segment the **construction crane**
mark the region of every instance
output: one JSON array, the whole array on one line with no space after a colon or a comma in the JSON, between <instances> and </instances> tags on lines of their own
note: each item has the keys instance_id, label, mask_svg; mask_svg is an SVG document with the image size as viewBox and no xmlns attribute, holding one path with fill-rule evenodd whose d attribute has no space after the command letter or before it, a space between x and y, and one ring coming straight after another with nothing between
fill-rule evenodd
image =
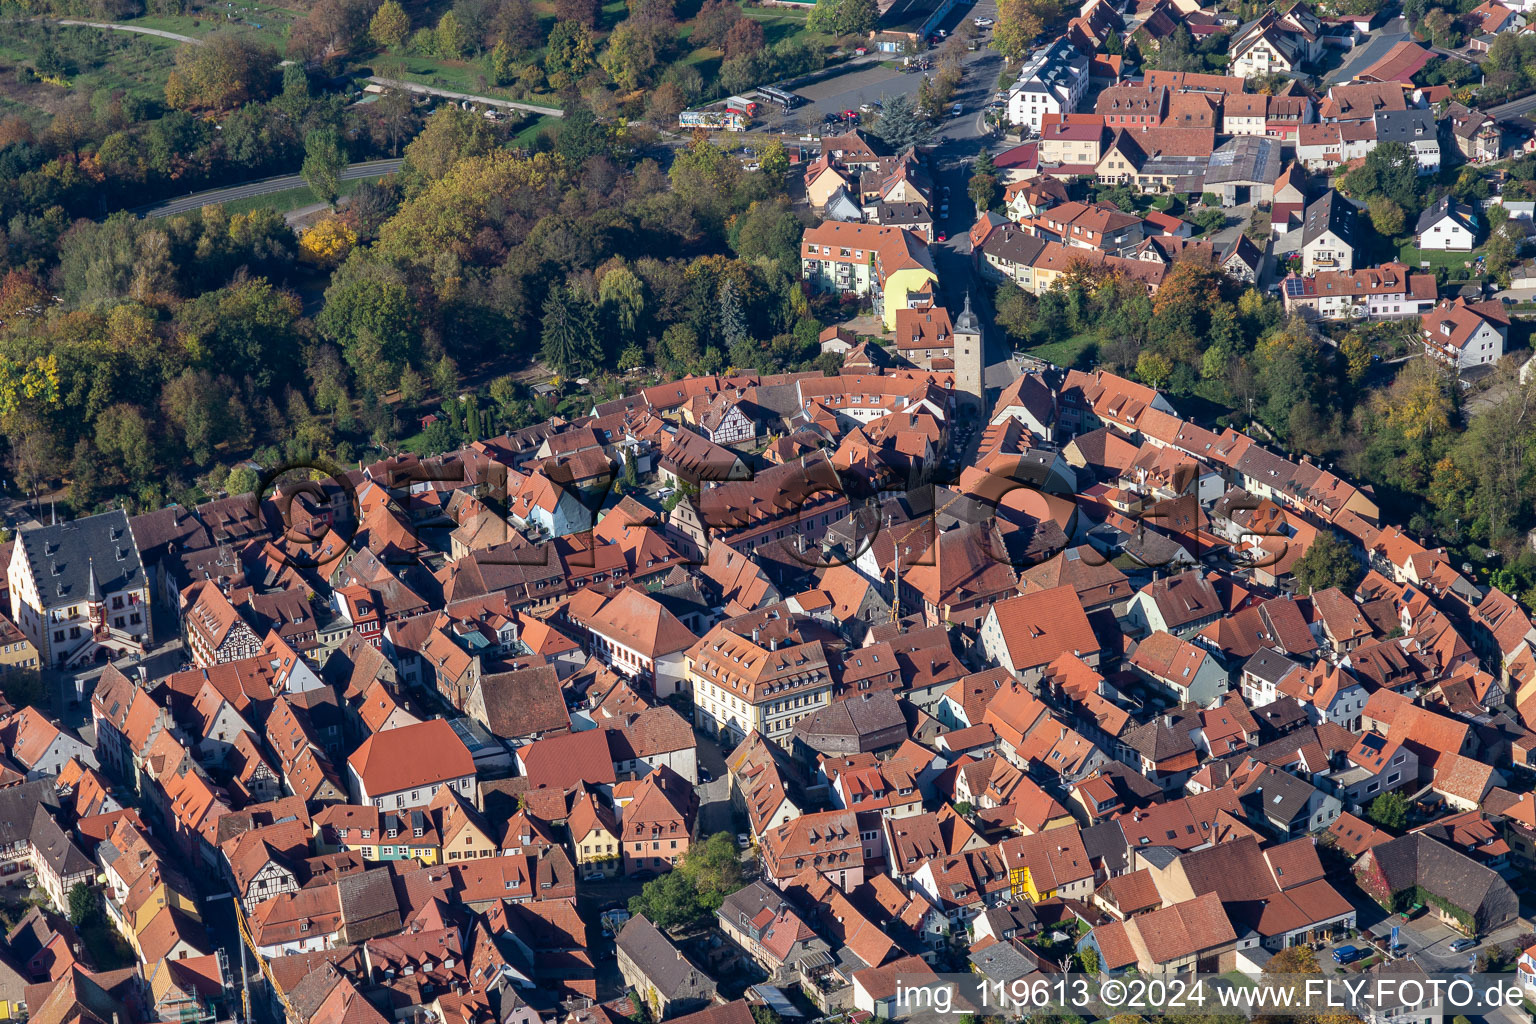
<instances>
[{"instance_id":1,"label":"construction crane","mask_svg":"<svg viewBox=\"0 0 1536 1024\"><path fill-rule=\"evenodd\" d=\"M260 971L283 1006L288 1021L298 1021L302 1019L290 1002L274 975L267 960L259 950L249 930L248 923L239 899L237 895L231 897L241 941L242 1009L244 1021L253 1022L250 991L246 969L246 951L248 947Z\"/></svg>"}]
</instances>

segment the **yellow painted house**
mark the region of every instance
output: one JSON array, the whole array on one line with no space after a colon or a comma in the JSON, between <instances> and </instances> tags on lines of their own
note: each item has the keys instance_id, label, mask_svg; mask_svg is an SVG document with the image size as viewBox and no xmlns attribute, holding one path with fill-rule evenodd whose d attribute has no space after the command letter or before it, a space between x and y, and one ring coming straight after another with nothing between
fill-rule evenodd
<instances>
[{"instance_id":1,"label":"yellow painted house","mask_svg":"<svg viewBox=\"0 0 1536 1024\"><path fill-rule=\"evenodd\" d=\"M164 907L169 906L196 920L201 920L201 916L195 900L169 886L163 880L154 885L132 912L132 926L135 933L142 932Z\"/></svg>"},{"instance_id":2,"label":"yellow painted house","mask_svg":"<svg viewBox=\"0 0 1536 1024\"><path fill-rule=\"evenodd\" d=\"M441 861L448 863L493 856L500 852L500 845L493 837L489 825L469 801L450 787L443 786L428 807L441 838Z\"/></svg>"},{"instance_id":3,"label":"yellow painted house","mask_svg":"<svg viewBox=\"0 0 1536 1024\"><path fill-rule=\"evenodd\" d=\"M889 225L827 221L805 231L802 241L802 279L814 289L869 297L873 309L881 316L887 331L895 331L898 309L931 307L938 280L926 241L912 231Z\"/></svg>"},{"instance_id":4,"label":"yellow painted house","mask_svg":"<svg viewBox=\"0 0 1536 1024\"><path fill-rule=\"evenodd\" d=\"M578 875L582 879L613 876L620 871L621 861L619 829L610 812L590 793L583 793L574 804L568 820L568 831L576 862Z\"/></svg>"}]
</instances>

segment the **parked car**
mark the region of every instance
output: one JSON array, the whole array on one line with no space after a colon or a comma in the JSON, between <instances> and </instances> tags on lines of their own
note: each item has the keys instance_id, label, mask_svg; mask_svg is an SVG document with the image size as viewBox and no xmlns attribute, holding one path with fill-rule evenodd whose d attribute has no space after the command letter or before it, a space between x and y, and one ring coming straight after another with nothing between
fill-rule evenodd
<instances>
[{"instance_id":1,"label":"parked car","mask_svg":"<svg viewBox=\"0 0 1536 1024\"><path fill-rule=\"evenodd\" d=\"M947 240L947 235L945 231L941 230L937 232L936 239L939 242L943 242Z\"/></svg>"},{"instance_id":2,"label":"parked car","mask_svg":"<svg viewBox=\"0 0 1536 1024\"><path fill-rule=\"evenodd\" d=\"M1332 956L1335 962L1341 965L1347 965L1360 959L1366 954L1355 945L1345 945L1334 950Z\"/></svg>"},{"instance_id":3,"label":"parked car","mask_svg":"<svg viewBox=\"0 0 1536 1024\"><path fill-rule=\"evenodd\" d=\"M1474 937L1461 937L1450 943L1449 948L1452 952L1461 952L1471 948L1478 944L1478 940Z\"/></svg>"},{"instance_id":4,"label":"parked car","mask_svg":"<svg viewBox=\"0 0 1536 1024\"><path fill-rule=\"evenodd\" d=\"M957 117L961 116L964 111L963 105L960 103L955 103L951 109L951 115Z\"/></svg>"},{"instance_id":5,"label":"parked car","mask_svg":"<svg viewBox=\"0 0 1536 1024\"><path fill-rule=\"evenodd\" d=\"M701 766L698 770L698 776L700 783L708 783L712 781L712 776L708 769Z\"/></svg>"},{"instance_id":6,"label":"parked car","mask_svg":"<svg viewBox=\"0 0 1536 1024\"><path fill-rule=\"evenodd\" d=\"M736 843L740 849L747 849L751 844L750 836L746 833L738 833L736 836Z\"/></svg>"},{"instance_id":7,"label":"parked car","mask_svg":"<svg viewBox=\"0 0 1536 1024\"><path fill-rule=\"evenodd\" d=\"M979 28L988 28L994 25L994 20L990 18L978 17L973 19L973 25Z\"/></svg>"}]
</instances>

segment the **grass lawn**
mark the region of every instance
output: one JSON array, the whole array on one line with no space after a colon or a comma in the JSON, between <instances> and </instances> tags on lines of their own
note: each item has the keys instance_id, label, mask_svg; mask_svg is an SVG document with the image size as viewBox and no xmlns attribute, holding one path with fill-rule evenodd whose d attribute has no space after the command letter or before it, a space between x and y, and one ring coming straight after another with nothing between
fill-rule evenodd
<instances>
[{"instance_id":1,"label":"grass lawn","mask_svg":"<svg viewBox=\"0 0 1536 1024\"><path fill-rule=\"evenodd\" d=\"M114 91L119 89L143 97L163 100L164 85L172 65L171 57L179 43L155 37L108 31L87 27L65 27L57 30L58 48L69 64L68 89L42 82L23 87L19 82L11 96L31 105L26 90L42 90L36 97L46 106L48 93L56 93L60 98L77 89ZM22 66L34 66L37 50L31 43L20 40L0 41L0 62Z\"/></svg>"},{"instance_id":2,"label":"grass lawn","mask_svg":"<svg viewBox=\"0 0 1536 1024\"><path fill-rule=\"evenodd\" d=\"M490 85L483 64L473 62L445 61L430 57L409 56L401 58L392 58L390 62L374 62L375 71L381 75L417 81L449 90L474 94L495 95L504 91Z\"/></svg>"},{"instance_id":3,"label":"grass lawn","mask_svg":"<svg viewBox=\"0 0 1536 1024\"><path fill-rule=\"evenodd\" d=\"M531 147L538 136L546 127L556 124L559 120L548 116L540 115L532 120L512 137L513 144L522 147Z\"/></svg>"},{"instance_id":4,"label":"grass lawn","mask_svg":"<svg viewBox=\"0 0 1536 1024\"><path fill-rule=\"evenodd\" d=\"M770 46L784 39L798 38L818 47L832 44L832 38L823 33L813 32L808 28L809 6L804 11L790 8L745 6L742 11L745 15L762 23L764 29L766 42Z\"/></svg>"},{"instance_id":5,"label":"grass lawn","mask_svg":"<svg viewBox=\"0 0 1536 1024\"><path fill-rule=\"evenodd\" d=\"M298 188L240 199L223 204L224 211L229 214L250 212L259 209L270 209L283 213L311 205L318 201L306 185ZM366 181L373 179L357 179L339 182L339 195L344 196L352 194Z\"/></svg>"},{"instance_id":6,"label":"grass lawn","mask_svg":"<svg viewBox=\"0 0 1536 1024\"><path fill-rule=\"evenodd\" d=\"M1086 358L1096 349L1097 341L1091 334L1079 334L1061 340L1047 343L1026 350L1029 355L1065 368L1078 367L1081 360L1086 366Z\"/></svg>"},{"instance_id":7,"label":"grass lawn","mask_svg":"<svg viewBox=\"0 0 1536 1024\"><path fill-rule=\"evenodd\" d=\"M122 23L198 37L206 36L216 31L229 30L257 39L282 51L290 26L303 15L293 10L252 0L225 0L227 2L212 4L193 15L146 16L126 20Z\"/></svg>"},{"instance_id":8,"label":"grass lawn","mask_svg":"<svg viewBox=\"0 0 1536 1024\"><path fill-rule=\"evenodd\" d=\"M1430 270L1443 267L1452 272L1458 269L1471 269L1464 266L1467 262L1475 263L1477 257L1482 254L1482 250L1478 249L1471 252L1447 252L1435 250L1426 251L1418 249L1413 243L1411 236L1399 243L1397 259L1414 269L1421 269L1421 264L1427 262Z\"/></svg>"}]
</instances>

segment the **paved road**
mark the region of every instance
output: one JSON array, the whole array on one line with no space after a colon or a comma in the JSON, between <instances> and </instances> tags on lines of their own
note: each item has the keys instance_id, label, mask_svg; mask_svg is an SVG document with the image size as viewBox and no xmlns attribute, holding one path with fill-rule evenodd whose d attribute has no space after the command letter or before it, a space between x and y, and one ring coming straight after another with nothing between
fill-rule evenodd
<instances>
[{"instance_id":1,"label":"paved road","mask_svg":"<svg viewBox=\"0 0 1536 1024\"><path fill-rule=\"evenodd\" d=\"M375 84L403 90L419 94L432 95L460 101L465 101L508 109L515 109L556 118L563 118L565 112L560 109L472 94L461 93L401 80L390 79L377 76L369 76L368 81Z\"/></svg>"},{"instance_id":2,"label":"paved road","mask_svg":"<svg viewBox=\"0 0 1536 1024\"><path fill-rule=\"evenodd\" d=\"M102 29L155 36L179 42L202 43L201 39L194 37L163 30L125 24L66 19L59 19L58 24L68 26L92 27Z\"/></svg>"},{"instance_id":3,"label":"paved road","mask_svg":"<svg viewBox=\"0 0 1536 1024\"><path fill-rule=\"evenodd\" d=\"M1524 115L1536 109L1536 94L1523 97L1502 105L1486 109L1484 112L1493 119L1497 120Z\"/></svg>"},{"instance_id":4,"label":"paved road","mask_svg":"<svg viewBox=\"0 0 1536 1024\"><path fill-rule=\"evenodd\" d=\"M914 98L926 73L901 71L878 63L881 59L895 60L895 55L872 55L849 62L847 71L792 89L807 101L791 113L769 110L754 126L754 131L789 132L807 135L821 135L826 115L859 110L860 106L901 95ZM962 62L966 77L957 99L965 103L967 109L974 109L990 95L1002 66L1001 57L984 47L963 55ZM939 26L949 32L962 19L996 16L995 0L979 0L974 5L960 4Z\"/></svg>"},{"instance_id":5,"label":"paved road","mask_svg":"<svg viewBox=\"0 0 1536 1024\"><path fill-rule=\"evenodd\" d=\"M199 210L204 206L291 190L306 185L303 177L297 173L262 179L237 185L194 193L150 207L134 211L147 218L165 217ZM397 172L403 161L399 159L385 159L355 163L343 169L339 178L344 181L385 176Z\"/></svg>"}]
</instances>

